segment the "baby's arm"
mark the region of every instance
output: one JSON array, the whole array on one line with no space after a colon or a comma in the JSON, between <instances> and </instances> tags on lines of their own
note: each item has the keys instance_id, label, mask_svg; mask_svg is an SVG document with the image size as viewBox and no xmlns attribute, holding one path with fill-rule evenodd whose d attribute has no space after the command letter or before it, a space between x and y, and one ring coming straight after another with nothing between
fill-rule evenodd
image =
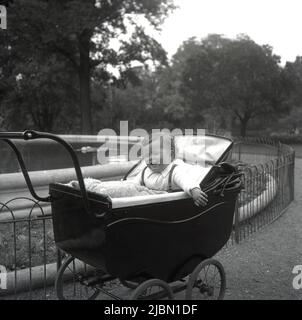
<instances>
[{"instance_id":1,"label":"baby's arm","mask_svg":"<svg viewBox=\"0 0 302 320\"><path fill-rule=\"evenodd\" d=\"M199 205L205 206L207 203L207 197L206 193L201 190L199 184L199 183L194 181L194 177L190 176L182 167L181 165L175 168L173 175L173 180L175 184L176 184L183 190L193 198L194 202L197 206L201 206Z\"/></svg>"}]
</instances>

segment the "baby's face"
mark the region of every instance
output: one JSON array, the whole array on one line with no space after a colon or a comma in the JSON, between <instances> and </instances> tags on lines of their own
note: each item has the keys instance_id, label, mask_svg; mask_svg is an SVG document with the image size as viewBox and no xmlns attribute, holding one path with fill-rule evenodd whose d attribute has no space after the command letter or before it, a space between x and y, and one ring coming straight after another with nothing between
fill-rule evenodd
<instances>
[{"instance_id":1,"label":"baby's face","mask_svg":"<svg viewBox=\"0 0 302 320\"><path fill-rule=\"evenodd\" d=\"M154 172L157 173L161 173L169 164L170 163L165 163L166 160L169 159L169 152L165 150L159 150L155 149L149 157L149 158L147 162L148 167Z\"/></svg>"},{"instance_id":2,"label":"baby's face","mask_svg":"<svg viewBox=\"0 0 302 320\"><path fill-rule=\"evenodd\" d=\"M148 166L153 172L157 173L161 173L168 165L162 164L148 164Z\"/></svg>"}]
</instances>

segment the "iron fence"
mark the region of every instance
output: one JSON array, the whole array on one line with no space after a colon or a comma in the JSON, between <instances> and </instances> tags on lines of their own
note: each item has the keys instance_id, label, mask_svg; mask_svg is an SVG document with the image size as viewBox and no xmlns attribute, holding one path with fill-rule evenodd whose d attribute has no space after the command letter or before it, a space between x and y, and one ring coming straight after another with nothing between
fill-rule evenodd
<instances>
[{"instance_id":1,"label":"iron fence","mask_svg":"<svg viewBox=\"0 0 302 320\"><path fill-rule=\"evenodd\" d=\"M26 197L12 199L5 203L0 203L0 264L6 267L7 290L0 290L0 299L55 299L54 284L57 269L61 262L62 254L58 252L53 239L51 213L38 202ZM290 147L267 139L237 139L229 160L240 166L243 173L244 190L240 193L235 214L233 231L228 245L239 243L261 228L271 223L281 216L294 198L294 179L295 153ZM31 204L28 215L24 215L20 218L15 216L14 209L18 201L27 201Z\"/></svg>"},{"instance_id":2,"label":"iron fence","mask_svg":"<svg viewBox=\"0 0 302 320\"><path fill-rule=\"evenodd\" d=\"M239 243L250 235L279 218L294 199L294 189L295 152L291 147L266 138L242 138L236 140L230 160L240 165L243 172L243 182L244 188L238 198L238 204L235 212L234 229L230 239L231 243Z\"/></svg>"}]
</instances>

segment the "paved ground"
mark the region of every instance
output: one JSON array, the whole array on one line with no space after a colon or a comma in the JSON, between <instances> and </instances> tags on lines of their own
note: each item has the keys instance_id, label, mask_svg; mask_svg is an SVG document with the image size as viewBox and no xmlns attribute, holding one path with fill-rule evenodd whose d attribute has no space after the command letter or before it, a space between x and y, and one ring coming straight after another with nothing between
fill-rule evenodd
<instances>
[{"instance_id":1,"label":"paved ground","mask_svg":"<svg viewBox=\"0 0 302 320\"><path fill-rule=\"evenodd\" d=\"M296 159L295 186L295 200L285 214L272 224L263 228L252 236L248 238L239 245L232 246L220 252L217 257L223 264L226 270L227 276L227 286L226 299L297 299L302 300L302 289L298 290L294 290L292 283L294 276L292 272L294 265L302 265L302 159Z\"/></svg>"},{"instance_id":2,"label":"paved ground","mask_svg":"<svg viewBox=\"0 0 302 320\"><path fill-rule=\"evenodd\" d=\"M263 228L252 236L243 241L240 245L234 245L222 250L216 257L225 267L227 278L227 284L226 299L297 299L302 300L302 289L296 291L292 285L294 276L292 272L294 265L302 265L302 159L296 159L296 171L295 178L296 198L284 215L272 224ZM43 292L39 291L35 291L32 296L36 299L42 298ZM20 294L16 299L28 299L28 295L24 294ZM55 296L51 289L47 298L54 300ZM128 293L123 290L122 295Z\"/></svg>"}]
</instances>

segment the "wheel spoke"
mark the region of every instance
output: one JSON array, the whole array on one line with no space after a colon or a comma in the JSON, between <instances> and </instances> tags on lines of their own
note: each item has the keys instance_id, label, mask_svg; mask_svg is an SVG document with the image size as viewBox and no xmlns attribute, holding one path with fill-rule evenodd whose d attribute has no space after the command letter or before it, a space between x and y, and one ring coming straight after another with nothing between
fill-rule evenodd
<instances>
[{"instance_id":1,"label":"wheel spoke","mask_svg":"<svg viewBox=\"0 0 302 320\"><path fill-rule=\"evenodd\" d=\"M171 299L173 299L173 293L171 289L168 284L161 280L157 279L151 279L153 280L148 280L139 285L134 291L131 297L131 300L141 300L139 299L150 300Z\"/></svg>"},{"instance_id":2,"label":"wheel spoke","mask_svg":"<svg viewBox=\"0 0 302 320\"><path fill-rule=\"evenodd\" d=\"M187 299L220 299L223 297L225 288L225 274L222 265L217 261L213 259L207 259L200 263L195 269L190 276L188 283L187 291L186 296Z\"/></svg>"},{"instance_id":3,"label":"wheel spoke","mask_svg":"<svg viewBox=\"0 0 302 320\"><path fill-rule=\"evenodd\" d=\"M219 273L219 271L215 266L215 270L216 270L214 274L212 279L213 279L214 282L216 278L216 277Z\"/></svg>"},{"instance_id":4,"label":"wheel spoke","mask_svg":"<svg viewBox=\"0 0 302 320\"><path fill-rule=\"evenodd\" d=\"M95 299L101 290L93 286L89 286L87 282L82 280L88 279L87 278L89 270L84 262L82 265L77 263L74 258L70 257L62 264L59 270L56 281L56 291L59 299L67 300L72 299L72 300L87 299ZM96 273L93 271L92 276Z\"/></svg>"}]
</instances>

